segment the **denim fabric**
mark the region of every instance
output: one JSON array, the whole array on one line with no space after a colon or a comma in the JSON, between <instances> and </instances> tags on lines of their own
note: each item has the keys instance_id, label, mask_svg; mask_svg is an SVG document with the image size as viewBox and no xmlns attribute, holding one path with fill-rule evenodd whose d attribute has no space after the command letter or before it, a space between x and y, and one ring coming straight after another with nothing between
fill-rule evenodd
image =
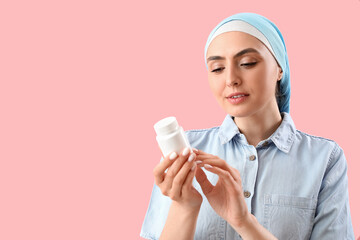
<instances>
[{"instance_id":1,"label":"denim fabric","mask_svg":"<svg viewBox=\"0 0 360 240\"><path fill-rule=\"evenodd\" d=\"M296 129L291 116L285 112L281 112L282 123L270 137L258 143L256 147L248 144L245 136L241 133L230 115L227 115L221 126L208 129L186 131L191 146L220 157L226 161L240 172L244 191L250 192L250 196L245 199L248 209L264 227L279 239L354 239L349 206L348 193L347 165L344 153L337 143L331 140L306 134ZM217 215L203 195L203 202L199 213L194 240L213 240L242 239L226 221ZM149 239L159 239L166 220L171 201L168 197L163 196L159 188L154 185L148 209L141 230L140 236ZM210 181L215 184L218 178L215 174L205 171ZM200 187L194 178L193 185L202 194Z\"/></svg>"}]
</instances>

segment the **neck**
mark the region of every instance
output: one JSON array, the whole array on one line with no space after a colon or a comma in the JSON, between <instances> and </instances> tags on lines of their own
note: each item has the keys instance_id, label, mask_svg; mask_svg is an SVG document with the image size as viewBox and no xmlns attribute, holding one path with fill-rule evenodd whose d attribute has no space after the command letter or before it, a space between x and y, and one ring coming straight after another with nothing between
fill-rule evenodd
<instances>
[{"instance_id":1,"label":"neck","mask_svg":"<svg viewBox=\"0 0 360 240\"><path fill-rule=\"evenodd\" d=\"M276 103L275 104L275 108L272 106L265 107L261 110L258 111L251 115L244 117L235 117L234 120L239 129L242 134L244 134L249 144L256 147L259 142L271 136L281 124L282 118Z\"/></svg>"}]
</instances>

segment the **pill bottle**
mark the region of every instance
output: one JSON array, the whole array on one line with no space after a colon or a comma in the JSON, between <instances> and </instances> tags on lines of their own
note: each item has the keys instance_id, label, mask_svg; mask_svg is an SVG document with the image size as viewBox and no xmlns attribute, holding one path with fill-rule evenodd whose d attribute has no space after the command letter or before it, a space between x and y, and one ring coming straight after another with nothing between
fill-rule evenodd
<instances>
[{"instance_id":1,"label":"pill bottle","mask_svg":"<svg viewBox=\"0 0 360 240\"><path fill-rule=\"evenodd\" d=\"M161 151L164 158L172 152L176 152L179 155L184 148L189 147L192 152L189 142L182 127L178 123L175 117L171 116L163 119L154 124L154 128L157 135L156 138Z\"/></svg>"}]
</instances>

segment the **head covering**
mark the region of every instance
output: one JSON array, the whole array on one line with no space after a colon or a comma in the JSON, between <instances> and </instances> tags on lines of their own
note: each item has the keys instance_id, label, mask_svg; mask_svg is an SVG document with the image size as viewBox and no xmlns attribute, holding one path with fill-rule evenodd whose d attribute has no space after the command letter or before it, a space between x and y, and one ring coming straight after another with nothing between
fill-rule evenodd
<instances>
[{"instance_id":1,"label":"head covering","mask_svg":"<svg viewBox=\"0 0 360 240\"><path fill-rule=\"evenodd\" d=\"M206 56L208 47L213 39L217 36L223 33L233 31L239 31L247 33L259 39L269 50L282 69L283 73L280 83L279 96L277 96L277 101L280 112L285 112L289 113L290 109L290 72L288 58L285 43L281 33L274 23L263 16L253 13L238 13L227 18L220 22L212 31L208 37L205 47L205 64L207 68Z\"/></svg>"}]
</instances>

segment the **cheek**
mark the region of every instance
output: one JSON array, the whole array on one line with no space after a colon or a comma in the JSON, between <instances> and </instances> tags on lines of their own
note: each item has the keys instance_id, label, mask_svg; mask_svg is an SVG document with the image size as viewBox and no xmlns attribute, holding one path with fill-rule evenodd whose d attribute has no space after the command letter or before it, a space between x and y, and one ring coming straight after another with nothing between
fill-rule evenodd
<instances>
[{"instance_id":1,"label":"cheek","mask_svg":"<svg viewBox=\"0 0 360 240\"><path fill-rule=\"evenodd\" d=\"M215 96L216 97L217 97L221 96L225 86L223 82L219 79L212 77L208 77L209 85L212 92Z\"/></svg>"},{"instance_id":2,"label":"cheek","mask_svg":"<svg viewBox=\"0 0 360 240\"><path fill-rule=\"evenodd\" d=\"M272 70L268 68L264 68L254 72L252 77L253 79L252 84L253 82L252 86L257 89L257 92L265 93L273 90L275 86L272 85L274 85L273 81L273 77L274 75Z\"/></svg>"}]
</instances>

